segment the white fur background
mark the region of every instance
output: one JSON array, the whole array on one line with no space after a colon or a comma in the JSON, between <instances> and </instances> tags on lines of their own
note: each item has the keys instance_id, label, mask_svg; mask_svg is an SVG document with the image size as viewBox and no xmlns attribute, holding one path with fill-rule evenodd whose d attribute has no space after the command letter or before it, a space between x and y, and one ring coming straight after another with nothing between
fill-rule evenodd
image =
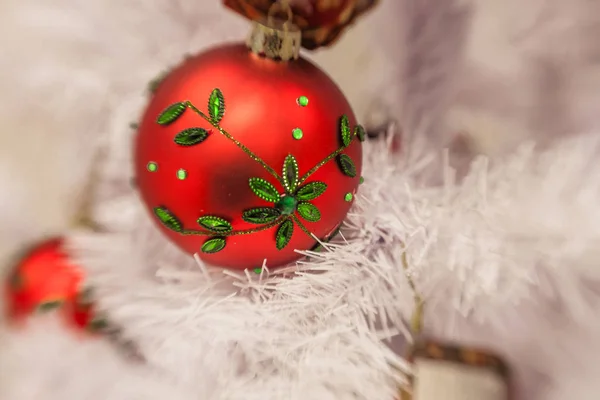
<instances>
[{"instance_id":1,"label":"white fur background","mask_svg":"<svg viewBox=\"0 0 600 400\"><path fill-rule=\"evenodd\" d=\"M103 304L141 345L150 366L130 365L108 344L70 336L52 317L35 320L25 332L0 332L0 399L204 399L273 398L302 399L390 398L396 383L387 363L409 368L376 339L402 334L412 303L399 263L398 242L412 243L407 250L428 306L428 334L450 340L491 346L507 357L517 373L519 399L595 399L600 391L595 378L600 347L594 340L600 332L595 316L598 305L598 176L596 139L600 46L596 44L598 5L584 1L500 1L382 0L381 7L358 23L335 47L311 56L327 70L347 93L360 118L376 126L386 120L397 120L405 138L427 138L429 150L404 157L381 157L385 144L369 144L365 196L349 220L354 240L314 263L334 285L306 276L279 282L275 296L264 304L255 301L264 288L242 277L208 281L190 260L182 261L139 213L135 195L128 190L130 122L135 122L144 104L146 83L185 54L225 40L243 39L249 26L211 0L102 1L58 0L52 2L6 0L0 4L0 195L0 258L6 267L15 251L27 243L70 227L84 198L95 154L105 155L94 217L116 232L109 235L73 235L73 247L100 288ZM553 147L548 154L518 153L506 161L476 164L471 178L457 185L425 156L452 141L456 133L464 134L470 147L497 157L529 137ZM234 282L247 288L248 298L219 302ZM362 314L387 321L390 330L379 331L360 320ZM305 305L291 317L277 307L290 299ZM322 324L298 329L297 323L314 314L327 316ZM340 310L334 300L343 295L350 306ZM446 186L426 188L430 175ZM310 287L322 296L306 297ZM293 345L307 340L300 353ZM570 142L565 137L585 135Z\"/></svg>"}]
</instances>

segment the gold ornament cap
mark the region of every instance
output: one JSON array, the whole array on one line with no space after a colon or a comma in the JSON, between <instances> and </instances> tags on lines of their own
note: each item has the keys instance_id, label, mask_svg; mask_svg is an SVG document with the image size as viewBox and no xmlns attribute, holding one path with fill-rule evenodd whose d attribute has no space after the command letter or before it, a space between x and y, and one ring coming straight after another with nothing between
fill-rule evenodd
<instances>
[{"instance_id":1,"label":"gold ornament cap","mask_svg":"<svg viewBox=\"0 0 600 400\"><path fill-rule=\"evenodd\" d=\"M247 43L248 48L254 53L275 60L286 61L298 59L300 51L302 37L301 30L291 22L293 15L290 7L285 3L275 3L269 11L268 17L254 22ZM288 15L287 22L273 17L274 13L281 7Z\"/></svg>"}]
</instances>

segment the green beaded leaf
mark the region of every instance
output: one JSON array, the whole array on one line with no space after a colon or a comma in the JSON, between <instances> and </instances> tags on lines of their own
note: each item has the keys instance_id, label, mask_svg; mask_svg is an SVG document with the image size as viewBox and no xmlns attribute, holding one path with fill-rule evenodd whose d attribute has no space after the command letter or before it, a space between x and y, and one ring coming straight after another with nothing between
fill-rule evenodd
<instances>
[{"instance_id":1,"label":"green beaded leaf","mask_svg":"<svg viewBox=\"0 0 600 400\"><path fill-rule=\"evenodd\" d=\"M310 222L318 222L321 218L321 214L317 207L309 203L302 202L304 203L298 203L297 210L301 217Z\"/></svg>"},{"instance_id":2,"label":"green beaded leaf","mask_svg":"<svg viewBox=\"0 0 600 400\"><path fill-rule=\"evenodd\" d=\"M59 308L63 305L63 301L59 300L54 300L56 301L49 301L41 303L37 308L38 311L42 313L48 312Z\"/></svg>"},{"instance_id":3,"label":"green beaded leaf","mask_svg":"<svg viewBox=\"0 0 600 400\"><path fill-rule=\"evenodd\" d=\"M242 219L246 222L254 224L264 224L272 222L278 219L281 215L280 211L274 208L264 207L260 207L247 210L242 213Z\"/></svg>"},{"instance_id":4,"label":"green beaded leaf","mask_svg":"<svg viewBox=\"0 0 600 400\"><path fill-rule=\"evenodd\" d=\"M214 232L223 233L230 232L233 228L231 224L224 219L216 216L203 216L197 219L197 223L204 228L210 231Z\"/></svg>"},{"instance_id":5,"label":"green beaded leaf","mask_svg":"<svg viewBox=\"0 0 600 400\"><path fill-rule=\"evenodd\" d=\"M344 154L340 154L337 158L337 162L339 167L344 174L349 177L355 177L357 172L356 169L355 165L351 158L348 155Z\"/></svg>"},{"instance_id":6,"label":"green beaded leaf","mask_svg":"<svg viewBox=\"0 0 600 400\"><path fill-rule=\"evenodd\" d=\"M280 200L280 196L278 192L274 186L270 183L264 179L260 178L249 178L249 185L253 192L260 198L271 203L275 203Z\"/></svg>"},{"instance_id":7,"label":"green beaded leaf","mask_svg":"<svg viewBox=\"0 0 600 400\"><path fill-rule=\"evenodd\" d=\"M179 219L172 214L167 208L163 207L155 207L153 211L163 225L167 228L176 232L180 232L183 230L182 225Z\"/></svg>"},{"instance_id":8,"label":"green beaded leaf","mask_svg":"<svg viewBox=\"0 0 600 400\"><path fill-rule=\"evenodd\" d=\"M170 124L179 118L183 114L186 109L186 103L180 102L171 105L164 110L157 118L157 123L160 125L166 125Z\"/></svg>"},{"instance_id":9,"label":"green beaded leaf","mask_svg":"<svg viewBox=\"0 0 600 400\"><path fill-rule=\"evenodd\" d=\"M182 131L175 136L174 141L177 144L181 146L192 146L200 143L204 141L208 137L208 133L205 129L201 128L189 128Z\"/></svg>"},{"instance_id":10,"label":"green beaded leaf","mask_svg":"<svg viewBox=\"0 0 600 400\"><path fill-rule=\"evenodd\" d=\"M352 134L348 117L346 115L342 115L340 119L339 126L341 140L344 147L348 146L351 142L352 138Z\"/></svg>"},{"instance_id":11,"label":"green beaded leaf","mask_svg":"<svg viewBox=\"0 0 600 400\"><path fill-rule=\"evenodd\" d=\"M220 89L216 88L211 92L208 103L208 108L209 114L213 122L217 125L221 120L225 112L225 105L223 95Z\"/></svg>"},{"instance_id":12,"label":"green beaded leaf","mask_svg":"<svg viewBox=\"0 0 600 400\"><path fill-rule=\"evenodd\" d=\"M283 177L284 185L288 193L293 193L296 188L298 180L298 165L297 161L293 155L288 155L284 161L283 171L282 175Z\"/></svg>"},{"instance_id":13,"label":"green beaded leaf","mask_svg":"<svg viewBox=\"0 0 600 400\"><path fill-rule=\"evenodd\" d=\"M226 244L225 238L219 237L214 237L216 238L207 239L209 240L205 241L201 248L202 252L210 254L219 252L225 248Z\"/></svg>"},{"instance_id":14,"label":"green beaded leaf","mask_svg":"<svg viewBox=\"0 0 600 400\"><path fill-rule=\"evenodd\" d=\"M364 142L366 138L366 133L364 129L361 125L357 125L354 130L354 133L358 138L360 142Z\"/></svg>"},{"instance_id":15,"label":"green beaded leaf","mask_svg":"<svg viewBox=\"0 0 600 400\"><path fill-rule=\"evenodd\" d=\"M322 195L327 189L327 185L323 182L318 181L314 181L307 184L299 188L295 196L298 201L310 201L315 199Z\"/></svg>"},{"instance_id":16,"label":"green beaded leaf","mask_svg":"<svg viewBox=\"0 0 600 400\"><path fill-rule=\"evenodd\" d=\"M287 246L292 238L294 225L291 220L287 219L280 225L277 231L276 236L276 246L278 250L281 250Z\"/></svg>"}]
</instances>

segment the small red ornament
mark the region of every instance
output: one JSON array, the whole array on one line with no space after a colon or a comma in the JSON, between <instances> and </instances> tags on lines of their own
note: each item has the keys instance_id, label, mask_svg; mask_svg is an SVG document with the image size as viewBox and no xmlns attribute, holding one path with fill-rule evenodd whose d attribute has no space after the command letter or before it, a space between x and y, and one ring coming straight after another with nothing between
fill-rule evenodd
<instances>
[{"instance_id":1,"label":"small red ornament","mask_svg":"<svg viewBox=\"0 0 600 400\"><path fill-rule=\"evenodd\" d=\"M53 238L42 243L30 250L18 263L9 277L6 293L7 297L8 314L15 320L19 320L35 312L44 312L59 309L66 315L67 319L77 327L96 331L96 326L103 323L100 319L96 318L88 290L82 290L84 278L82 269L72 261L63 249L64 242L63 238Z\"/></svg>"},{"instance_id":2,"label":"small red ornament","mask_svg":"<svg viewBox=\"0 0 600 400\"><path fill-rule=\"evenodd\" d=\"M238 269L256 268L266 259L270 268L280 266L302 257L294 250L309 250L317 244L314 236L323 239L341 224L351 205L361 178L363 128L357 124L351 108L343 94L326 74L308 61L298 57L300 31L290 25L283 29L281 24L256 23L248 48L242 44L220 46L190 58L170 73L158 86L142 120L135 143L135 170L141 197L169 239L191 254L196 253L209 264Z\"/></svg>"},{"instance_id":3,"label":"small red ornament","mask_svg":"<svg viewBox=\"0 0 600 400\"><path fill-rule=\"evenodd\" d=\"M9 313L16 316L28 314L36 310L49 310L60 306L75 299L79 291L83 278L81 269L72 263L62 249L63 241L60 237L47 241L36 247L23 258L19 262L9 278L8 290L8 299Z\"/></svg>"}]
</instances>

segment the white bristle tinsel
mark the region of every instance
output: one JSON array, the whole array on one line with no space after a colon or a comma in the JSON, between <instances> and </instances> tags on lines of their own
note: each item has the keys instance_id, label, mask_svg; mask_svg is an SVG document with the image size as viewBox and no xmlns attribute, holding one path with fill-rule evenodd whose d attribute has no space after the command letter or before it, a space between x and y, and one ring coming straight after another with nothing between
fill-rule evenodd
<instances>
[{"instance_id":1,"label":"white bristle tinsel","mask_svg":"<svg viewBox=\"0 0 600 400\"><path fill-rule=\"evenodd\" d=\"M390 398L411 368L397 352L399 337L411 342L406 323L415 307L402 262L402 253L407 251L410 274L425 301L425 333L443 340L488 347L506 357L513 368L522 398L560 398L547 382L560 382L565 371L592 361L592 355L581 351L582 341L600 330L593 314L600 300L593 287L599 280L596 264L600 236L598 202L600 198L600 169L593 163L600 149L600 140L593 135L563 142L548 151L537 153L527 146L503 161L491 164L484 159L474 161L469 175L459 180L441 157L421 157L422 162L400 165L392 162L387 141L366 144L365 180L342 235L322 253L311 254L296 266L274 272L265 267L261 273L224 271L183 255L161 236L130 189L109 211L104 203L105 215L136 214L128 228L104 234L74 233L70 242L74 257L86 267L99 296L101 306L123 329L123 335L137 344L146 361L144 368L193 396L203 392L208 399L276 398L347 399ZM426 183L436 173L443 177L443 184L434 187ZM89 374L90 385L99 377ZM595 355L600 347L591 343Z\"/></svg>"}]
</instances>

